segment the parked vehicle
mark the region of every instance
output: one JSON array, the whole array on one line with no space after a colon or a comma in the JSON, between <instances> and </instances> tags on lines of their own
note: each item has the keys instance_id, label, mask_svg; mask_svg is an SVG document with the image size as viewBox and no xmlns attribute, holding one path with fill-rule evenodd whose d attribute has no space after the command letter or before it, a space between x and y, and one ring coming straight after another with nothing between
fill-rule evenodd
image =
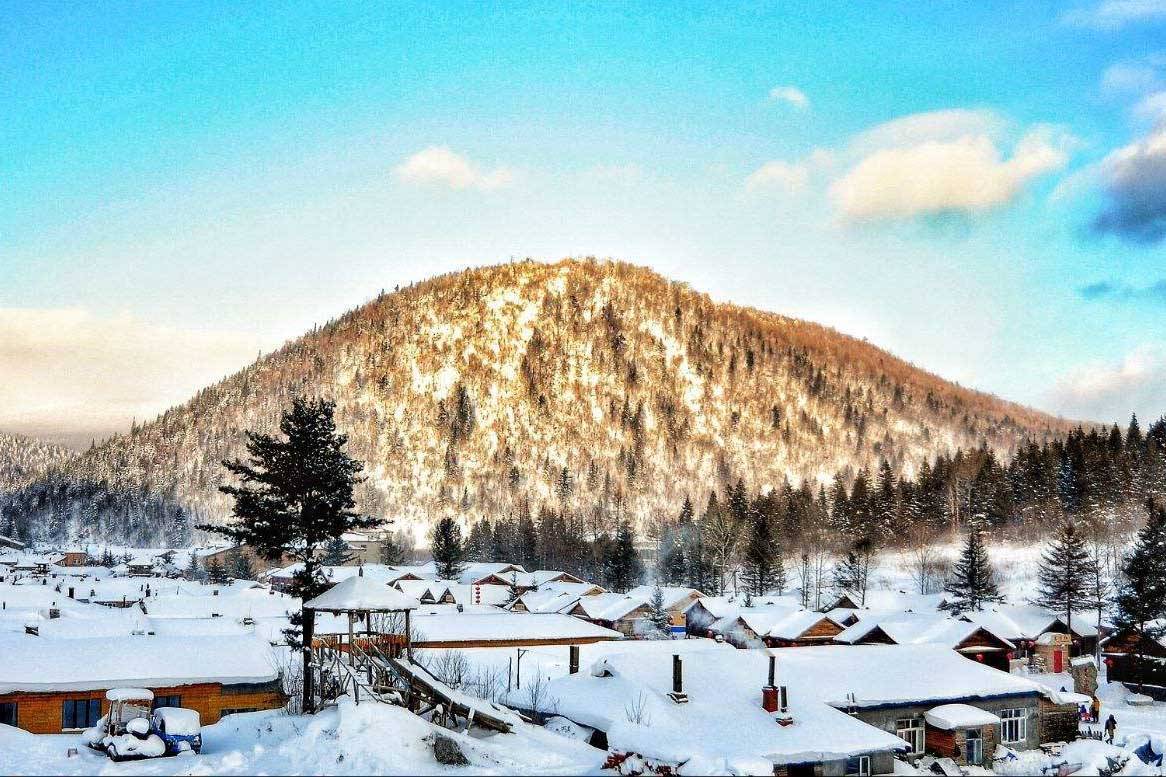
<instances>
[{"instance_id":1,"label":"parked vehicle","mask_svg":"<svg viewBox=\"0 0 1166 777\"><path fill-rule=\"evenodd\" d=\"M110 704L109 712L98 720L95 726L83 732L82 737L88 746L106 753L114 761L160 757L187 752L201 752L200 718L196 711L183 708L165 707L151 710L154 694L147 689L133 688L118 688L107 691L106 697Z\"/></svg>"}]
</instances>

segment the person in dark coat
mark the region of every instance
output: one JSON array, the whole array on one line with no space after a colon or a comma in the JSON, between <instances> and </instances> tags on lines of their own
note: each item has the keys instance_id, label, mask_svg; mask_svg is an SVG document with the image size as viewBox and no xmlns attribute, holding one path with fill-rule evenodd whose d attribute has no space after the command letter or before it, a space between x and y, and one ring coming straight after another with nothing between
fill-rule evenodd
<instances>
[{"instance_id":1,"label":"person in dark coat","mask_svg":"<svg viewBox=\"0 0 1166 777\"><path fill-rule=\"evenodd\" d=\"M1111 714L1107 719L1104 726L1105 732L1105 741L1110 744L1113 744L1117 725L1115 717Z\"/></svg>"}]
</instances>

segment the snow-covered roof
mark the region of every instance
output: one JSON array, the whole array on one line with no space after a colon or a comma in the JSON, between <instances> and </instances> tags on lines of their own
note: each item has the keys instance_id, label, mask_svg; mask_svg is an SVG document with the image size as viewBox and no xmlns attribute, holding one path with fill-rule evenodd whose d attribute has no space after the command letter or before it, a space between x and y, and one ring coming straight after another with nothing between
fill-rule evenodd
<instances>
[{"instance_id":1,"label":"snow-covered roof","mask_svg":"<svg viewBox=\"0 0 1166 777\"><path fill-rule=\"evenodd\" d=\"M687 607L689 598L695 596L700 597L701 593L695 589L681 587L659 586L663 596L664 608L670 610L681 604ZM628 591L629 596L641 597L646 601L651 601L657 586L647 585L641 585Z\"/></svg>"},{"instance_id":2,"label":"snow-covered roof","mask_svg":"<svg viewBox=\"0 0 1166 777\"><path fill-rule=\"evenodd\" d=\"M401 592L382 581L358 575L349 578L337 584L321 595L305 603L304 607L318 610L347 611L400 611L416 609L419 605L418 600Z\"/></svg>"},{"instance_id":3,"label":"snow-covered roof","mask_svg":"<svg viewBox=\"0 0 1166 777\"><path fill-rule=\"evenodd\" d=\"M945 646L936 644L908 644L904 645L834 645L784 648L772 651L777 657L778 683L788 685L791 693L804 693L838 707L846 707L848 694L854 694L856 707L955 702L1012 695L1041 694L1044 687L1025 678L1003 672L967 658Z\"/></svg>"},{"instance_id":4,"label":"snow-covered roof","mask_svg":"<svg viewBox=\"0 0 1166 777\"><path fill-rule=\"evenodd\" d=\"M591 672L568 675L549 682L545 705L576 723L605 731L610 749L637 754L675 764L684 764L695 773L769 773L775 764L839 760L855 755L904 749L903 741L806 695L791 694L788 703L793 725L782 726L761 707L761 689L767 678L767 657L764 651L744 651L703 641L633 643L626 653L610 654L595 663ZM671 701L673 652L682 656L683 686L689 702L680 705ZM522 691L515 691L510 698L511 705L524 706ZM639 707L638 716L628 711Z\"/></svg>"},{"instance_id":5,"label":"snow-covered roof","mask_svg":"<svg viewBox=\"0 0 1166 777\"><path fill-rule=\"evenodd\" d=\"M579 599L576 605L587 618L595 620L615 621L625 617L636 609L647 605L648 601L640 597L634 597L624 594L612 592L583 597Z\"/></svg>"},{"instance_id":6,"label":"snow-covered roof","mask_svg":"<svg viewBox=\"0 0 1166 777\"><path fill-rule=\"evenodd\" d=\"M1000 718L992 713L971 705L959 703L952 703L935 707L927 711L924 716L927 723L937 728L949 730L978 727L1000 723Z\"/></svg>"},{"instance_id":7,"label":"snow-covered roof","mask_svg":"<svg viewBox=\"0 0 1166 777\"><path fill-rule=\"evenodd\" d=\"M939 644L954 648L981 629L1004 642L1008 650L1016 647L1004 637L996 633L988 626L935 614L900 613L891 618L863 617L834 638L839 643L852 644L861 640L877 628L897 644Z\"/></svg>"},{"instance_id":8,"label":"snow-covered roof","mask_svg":"<svg viewBox=\"0 0 1166 777\"><path fill-rule=\"evenodd\" d=\"M509 580L510 573L525 574L526 570L520 565L501 562L477 562L466 564L458 578L457 582L468 585L491 575L495 575Z\"/></svg>"},{"instance_id":9,"label":"snow-covered roof","mask_svg":"<svg viewBox=\"0 0 1166 777\"><path fill-rule=\"evenodd\" d=\"M971 611L962 613L961 617L988 627L994 632L1012 641L1020 639L1035 640L1043 633L1058 626L1064 628L1064 619L1056 613L1032 605L1011 605L999 604L993 605L982 611ZM1080 637L1091 637L1097 635L1096 622L1096 611L1088 614L1076 612L1072 622L1072 633Z\"/></svg>"},{"instance_id":10,"label":"snow-covered roof","mask_svg":"<svg viewBox=\"0 0 1166 777\"><path fill-rule=\"evenodd\" d=\"M542 641L593 640L608 640L623 639L623 634L568 615L516 613L491 608L492 612L468 612L431 615L419 613L413 618L413 641L432 646L442 643L472 642L477 643L488 643L492 642L521 644L525 639L530 645Z\"/></svg>"},{"instance_id":11,"label":"snow-covered roof","mask_svg":"<svg viewBox=\"0 0 1166 777\"><path fill-rule=\"evenodd\" d=\"M175 637L139 636L105 638L47 639L25 635L1 635L0 640L0 693L97 690L115 687L154 687L216 682L227 684L270 682L278 677L271 660L269 644L252 636Z\"/></svg>"}]
</instances>

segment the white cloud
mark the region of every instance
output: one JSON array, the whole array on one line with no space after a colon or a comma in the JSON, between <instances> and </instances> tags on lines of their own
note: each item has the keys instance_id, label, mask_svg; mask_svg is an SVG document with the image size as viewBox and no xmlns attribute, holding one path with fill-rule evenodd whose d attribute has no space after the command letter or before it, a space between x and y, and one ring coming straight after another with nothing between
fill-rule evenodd
<instances>
[{"instance_id":1,"label":"white cloud","mask_svg":"<svg viewBox=\"0 0 1166 777\"><path fill-rule=\"evenodd\" d=\"M514 176L513 171L505 167L499 167L487 172L482 170L467 158L444 146L431 146L413 154L395 168L394 174L399 181L414 184L443 186L456 190L474 189L489 190L500 188L512 183Z\"/></svg>"},{"instance_id":2,"label":"white cloud","mask_svg":"<svg viewBox=\"0 0 1166 777\"><path fill-rule=\"evenodd\" d=\"M1132 23L1147 22L1166 19L1166 0L1104 0L1095 6L1075 9L1067 12L1061 17L1064 22L1073 26L1113 31Z\"/></svg>"},{"instance_id":3,"label":"white cloud","mask_svg":"<svg viewBox=\"0 0 1166 777\"><path fill-rule=\"evenodd\" d=\"M769 93L770 100L788 104L800 110L804 110L808 109L810 103L808 98L802 90L792 85L774 86Z\"/></svg>"},{"instance_id":4,"label":"white cloud","mask_svg":"<svg viewBox=\"0 0 1166 777\"><path fill-rule=\"evenodd\" d=\"M878 126L858 136L851 145L851 152L861 155L857 163L831 185L830 195L837 212L846 219L899 219L944 212L981 213L1012 201L1026 184L1041 175L1064 167L1076 141L1065 132L1043 124L1033 127L1013 146L1011 156L1006 159L997 139L1005 123L991 111L953 110L911 115Z\"/></svg>"},{"instance_id":5,"label":"white cloud","mask_svg":"<svg viewBox=\"0 0 1166 777\"><path fill-rule=\"evenodd\" d=\"M997 135L1005 126L1004 120L995 112L984 109L947 109L907 115L879 124L855 136L849 144L849 152L854 155L863 155L888 148L914 146L924 142L952 140L973 135Z\"/></svg>"},{"instance_id":6,"label":"white cloud","mask_svg":"<svg viewBox=\"0 0 1166 777\"><path fill-rule=\"evenodd\" d=\"M1094 363L1073 370L1058 381L1051 394L1051 402L1063 415L1088 420L1111 421L1124 419L1133 411L1145 418L1158 418L1166 408L1166 344L1148 343L1135 348L1116 364Z\"/></svg>"},{"instance_id":7,"label":"white cloud","mask_svg":"<svg viewBox=\"0 0 1166 777\"><path fill-rule=\"evenodd\" d=\"M1138 118L1153 123L1166 120L1166 91L1159 91L1147 95L1138 102L1133 109L1133 114Z\"/></svg>"},{"instance_id":8,"label":"white cloud","mask_svg":"<svg viewBox=\"0 0 1166 777\"><path fill-rule=\"evenodd\" d=\"M257 355L260 345L256 337L236 333L182 330L151 325L124 314L105 318L80 309L0 308L0 429L79 441L128 428L132 419L147 420L174 404L188 400L195 391L245 366Z\"/></svg>"},{"instance_id":9,"label":"white cloud","mask_svg":"<svg viewBox=\"0 0 1166 777\"><path fill-rule=\"evenodd\" d=\"M1101 82L1102 90L1108 93L1118 93L1141 92L1154 88L1159 81L1157 69L1154 65L1144 62L1121 62L1110 66L1103 72Z\"/></svg>"},{"instance_id":10,"label":"white cloud","mask_svg":"<svg viewBox=\"0 0 1166 777\"><path fill-rule=\"evenodd\" d=\"M1166 125L1112 152L1098 165L1097 173L1107 197L1106 204L1094 223L1094 228L1100 232L1115 234L1133 242L1153 244L1166 239Z\"/></svg>"},{"instance_id":11,"label":"white cloud","mask_svg":"<svg viewBox=\"0 0 1166 777\"><path fill-rule=\"evenodd\" d=\"M816 149L803 159L793 162L774 160L765 163L746 178L745 187L748 192L757 192L778 190L788 193L796 193L805 190L815 174L832 166L833 162L833 155L825 149Z\"/></svg>"}]
</instances>

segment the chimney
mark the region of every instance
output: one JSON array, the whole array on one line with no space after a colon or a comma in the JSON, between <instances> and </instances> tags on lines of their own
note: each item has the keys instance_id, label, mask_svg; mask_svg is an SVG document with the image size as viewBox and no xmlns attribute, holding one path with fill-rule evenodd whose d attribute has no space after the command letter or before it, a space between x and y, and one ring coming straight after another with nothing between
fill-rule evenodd
<instances>
[{"instance_id":1,"label":"chimney","mask_svg":"<svg viewBox=\"0 0 1166 777\"><path fill-rule=\"evenodd\" d=\"M580 647L577 645L569 645L569 674L576 674L579 672L580 656Z\"/></svg>"},{"instance_id":2,"label":"chimney","mask_svg":"<svg viewBox=\"0 0 1166 777\"><path fill-rule=\"evenodd\" d=\"M668 695L676 704L684 704L688 702L688 698L683 689L683 665L682 660L679 654L673 654L673 690Z\"/></svg>"}]
</instances>

